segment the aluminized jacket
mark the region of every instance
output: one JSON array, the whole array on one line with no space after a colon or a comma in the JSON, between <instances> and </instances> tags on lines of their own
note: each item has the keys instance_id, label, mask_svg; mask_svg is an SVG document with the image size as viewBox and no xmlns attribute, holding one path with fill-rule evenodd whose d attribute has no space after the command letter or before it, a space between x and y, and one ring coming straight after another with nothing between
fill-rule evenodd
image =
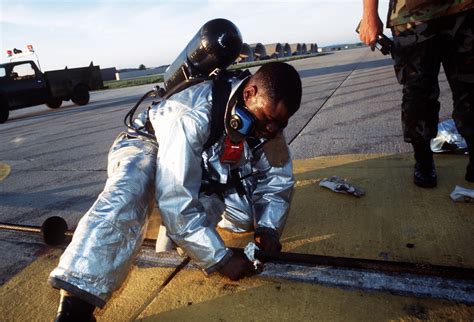
<instances>
[{"instance_id":1,"label":"aluminized jacket","mask_svg":"<svg viewBox=\"0 0 474 322\"><path fill-rule=\"evenodd\" d=\"M294 183L291 160L288 155L288 148L282 134L259 149L252 150L246 142L242 156L237 164L223 164L219 158L223 149L223 137L204 151L203 147L209 137L212 100L212 82L202 82L151 106L134 121L137 126L144 125L147 118L153 126L156 142L144 137L122 133L114 143L109 153L108 178L105 188L94 205L80 221L71 243L62 256L59 264L50 275L50 282L54 287L63 288L101 308L110 296L123 282L143 239L147 221L156 201L169 237L180 247L207 273L215 272L232 254L216 231L216 225L236 232L257 231L279 234L285 224ZM242 86L242 81L233 80L231 96L235 98ZM241 185L230 185L231 177ZM235 180L235 176L245 179Z\"/></svg>"}]
</instances>

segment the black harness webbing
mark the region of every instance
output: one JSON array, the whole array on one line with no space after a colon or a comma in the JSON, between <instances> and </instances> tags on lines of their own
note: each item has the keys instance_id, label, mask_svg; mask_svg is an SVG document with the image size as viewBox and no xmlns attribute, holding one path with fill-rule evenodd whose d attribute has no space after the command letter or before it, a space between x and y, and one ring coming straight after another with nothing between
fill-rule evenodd
<instances>
[{"instance_id":1,"label":"black harness webbing","mask_svg":"<svg viewBox=\"0 0 474 322\"><path fill-rule=\"evenodd\" d=\"M242 80L251 75L250 70L239 70L231 72L227 71L222 71L213 79L212 100L211 115L210 126L211 130L210 135L203 148L207 149L220 139L224 131L225 125L225 114L231 91L231 84L230 79L234 77Z\"/></svg>"},{"instance_id":2,"label":"black harness webbing","mask_svg":"<svg viewBox=\"0 0 474 322\"><path fill-rule=\"evenodd\" d=\"M231 85L228 77L222 76L217 76L213 81L212 98L212 102L210 124L210 135L203 147L203 150L206 150L216 142L217 142L222 135L224 130L224 121L226 108L228 100L230 95L231 89Z\"/></svg>"}]
</instances>

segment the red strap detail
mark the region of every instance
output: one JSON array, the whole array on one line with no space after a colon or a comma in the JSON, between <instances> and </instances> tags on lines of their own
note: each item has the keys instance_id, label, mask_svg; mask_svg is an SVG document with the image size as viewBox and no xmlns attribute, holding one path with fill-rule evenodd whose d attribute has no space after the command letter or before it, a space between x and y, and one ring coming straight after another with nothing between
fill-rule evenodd
<instances>
[{"instance_id":1,"label":"red strap detail","mask_svg":"<svg viewBox=\"0 0 474 322\"><path fill-rule=\"evenodd\" d=\"M233 164L239 161L241 157L243 150L244 144L242 140L238 143L233 143L228 136L226 136L224 142L224 149L220 157L221 164L222 163L228 163Z\"/></svg>"}]
</instances>

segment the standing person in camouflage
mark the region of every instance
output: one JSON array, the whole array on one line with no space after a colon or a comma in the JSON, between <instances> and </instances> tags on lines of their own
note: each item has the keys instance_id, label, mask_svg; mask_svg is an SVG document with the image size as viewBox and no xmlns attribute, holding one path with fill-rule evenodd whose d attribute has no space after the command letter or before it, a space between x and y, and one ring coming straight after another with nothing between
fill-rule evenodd
<instances>
[{"instance_id":1,"label":"standing person in camouflage","mask_svg":"<svg viewBox=\"0 0 474 322\"><path fill-rule=\"evenodd\" d=\"M454 110L452 115L458 130L467 142L469 155L469 161L465 177L467 181L474 182L474 59L473 38L474 0L390 0L387 27L391 28L394 41L392 52L396 77L403 86L402 121L404 140L412 144L416 162L414 172L414 183L420 187L431 188L436 186L437 179L430 142L437 134L438 114L440 107L438 77L441 63L442 64L452 91ZM377 37L382 33L383 25L378 14L378 0L363 0L363 15L359 31L360 39L374 50Z\"/></svg>"}]
</instances>

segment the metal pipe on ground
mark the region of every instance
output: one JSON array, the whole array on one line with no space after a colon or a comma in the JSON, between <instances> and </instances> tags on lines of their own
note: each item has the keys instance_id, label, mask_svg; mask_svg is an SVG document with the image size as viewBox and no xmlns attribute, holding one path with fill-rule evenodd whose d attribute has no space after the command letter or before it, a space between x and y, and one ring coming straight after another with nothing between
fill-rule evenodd
<instances>
[{"instance_id":1,"label":"metal pipe on ground","mask_svg":"<svg viewBox=\"0 0 474 322\"><path fill-rule=\"evenodd\" d=\"M403 273L468 280L474 280L474 269L469 268L435 265L424 263L416 263L387 261L358 258L350 258L286 252L265 252L258 249L255 253L255 257L263 262L271 262L289 264L296 264L310 266L327 266L341 268L359 269L391 273ZM55 216L47 219L42 226L17 225L4 223L0 223L0 230L6 230L37 234L41 234L46 244L54 246L62 244L73 235L74 231L68 230L65 220L60 217ZM144 239L142 246L145 247L155 248L156 239ZM243 251L243 248L230 248L234 251Z\"/></svg>"},{"instance_id":2,"label":"metal pipe on ground","mask_svg":"<svg viewBox=\"0 0 474 322\"><path fill-rule=\"evenodd\" d=\"M257 250L254 256L265 263L265 269L259 276L273 278L279 278L293 281L330 286L371 291L379 291L411 296L444 299L474 305L474 270L469 268L455 267L426 264L398 262L391 262L376 260L315 255L283 252L275 253L265 252ZM40 226L20 225L0 223L0 230L14 231L40 235L47 244L56 246L64 243L71 238L74 232L67 229L67 223L60 217L50 217ZM175 269L162 286L163 287L184 268L194 267L189 263L190 257L182 258L177 252L155 253L155 239L145 239L137 261L146 264L150 264L162 267L174 267ZM243 251L243 248L230 248L234 251Z\"/></svg>"}]
</instances>

